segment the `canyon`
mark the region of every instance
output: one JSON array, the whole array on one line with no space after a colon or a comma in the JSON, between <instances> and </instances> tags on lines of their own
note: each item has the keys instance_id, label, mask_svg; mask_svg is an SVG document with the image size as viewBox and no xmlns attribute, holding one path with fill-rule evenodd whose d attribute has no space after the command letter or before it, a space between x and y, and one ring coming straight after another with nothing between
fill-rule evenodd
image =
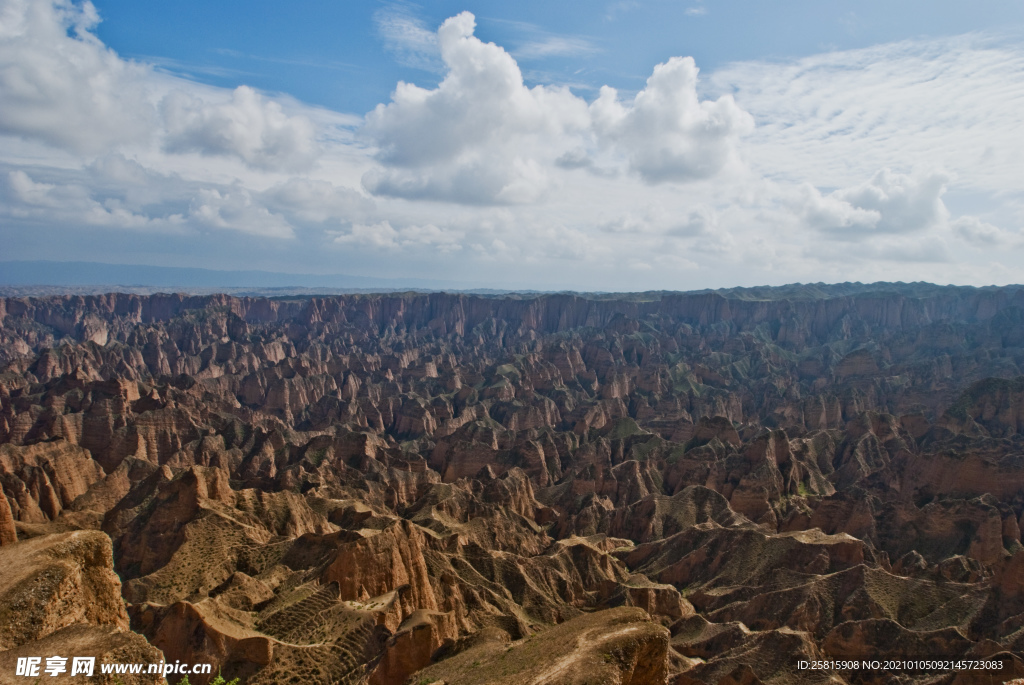
<instances>
[{"instance_id":1,"label":"canyon","mask_svg":"<svg viewBox=\"0 0 1024 685\"><path fill-rule=\"evenodd\" d=\"M981 288L877 283L620 295L403 293L284 298L126 294L0 298L0 682L12 682L17 657L65 652L114 661L211 663L215 674L253 684L582 683L748 685L776 683L1000 683L1024 674L1024 287ZM898 672L802 669L799 662L884 659L1001 660L999 672L947 669ZM190 676L190 685L206 685L213 676Z\"/></svg>"}]
</instances>

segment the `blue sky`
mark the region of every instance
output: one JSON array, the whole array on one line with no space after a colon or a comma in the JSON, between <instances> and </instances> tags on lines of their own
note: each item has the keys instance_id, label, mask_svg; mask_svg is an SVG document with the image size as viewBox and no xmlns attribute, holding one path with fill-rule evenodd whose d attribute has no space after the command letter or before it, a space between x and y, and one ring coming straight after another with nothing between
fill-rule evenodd
<instances>
[{"instance_id":1,"label":"blue sky","mask_svg":"<svg viewBox=\"0 0 1024 685\"><path fill-rule=\"evenodd\" d=\"M529 84L561 82L576 86L584 96L606 84L622 90L640 90L653 65L678 55L692 55L702 70L712 70L737 60L780 60L907 39L958 35L972 31L1011 31L1024 25L1024 3L1003 1L969 3L944 1L868 2L787 1L678 2L674 0L593 2L436 2L428 4L332 1L279 3L266 0L247 2L139 2L132 0L100 0L94 3L103 18L96 35L125 57L150 61L192 78L227 88L245 84L270 92L284 92L311 104L362 114L387 99L399 79L435 84L442 74L412 66L391 48L386 26L400 18L430 32L449 17L467 9L476 16L479 38L505 46L519 61Z\"/></svg>"},{"instance_id":2,"label":"blue sky","mask_svg":"<svg viewBox=\"0 0 1024 685\"><path fill-rule=\"evenodd\" d=\"M53 259L455 280L470 287L610 289L691 288L802 281L909 280L981 284L1024 281L1024 135L1024 4L1017 2L608 2L604 3L174 2L0 0L0 237L5 259Z\"/></svg>"}]
</instances>

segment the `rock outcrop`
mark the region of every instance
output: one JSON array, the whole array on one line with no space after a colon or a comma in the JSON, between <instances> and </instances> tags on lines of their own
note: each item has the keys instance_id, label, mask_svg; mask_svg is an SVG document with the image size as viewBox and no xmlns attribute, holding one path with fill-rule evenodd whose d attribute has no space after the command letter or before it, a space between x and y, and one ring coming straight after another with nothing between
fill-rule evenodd
<instances>
[{"instance_id":1,"label":"rock outcrop","mask_svg":"<svg viewBox=\"0 0 1024 685\"><path fill-rule=\"evenodd\" d=\"M282 683L565 682L722 684L875 682L863 674L797 669L797 660L938 655L972 659L1024 650L1024 289L845 284L780 290L604 296L361 295L291 299L124 295L0 299L0 557L3 561L0 672L29 649L56 649L58 639L106 659L201 661L251 685ZM966 682L964 674L895 673L900 683ZM192 675L191 685L207 685L212 676Z\"/></svg>"},{"instance_id":2,"label":"rock outcrop","mask_svg":"<svg viewBox=\"0 0 1024 685\"><path fill-rule=\"evenodd\" d=\"M71 678L70 665L73 657L95 657L95 681L114 685L114 676L101 674L103 663L163 663L163 655L130 629L126 608L120 593L121 584L113 569L112 546L108 537L101 532L84 530L42 536L0 548L0 650L0 672L4 682L12 682L19 658L57 655L66 658L64 671L52 682L77 682L80 678ZM162 675L122 675L121 680L126 684L162 682ZM41 663L39 675L49 679L55 677L41 671L47 664Z\"/></svg>"}]
</instances>

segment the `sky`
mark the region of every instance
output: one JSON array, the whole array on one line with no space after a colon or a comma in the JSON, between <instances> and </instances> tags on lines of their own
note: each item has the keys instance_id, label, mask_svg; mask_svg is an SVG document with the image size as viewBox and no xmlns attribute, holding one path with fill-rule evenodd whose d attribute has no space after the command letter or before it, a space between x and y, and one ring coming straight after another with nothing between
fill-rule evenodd
<instances>
[{"instance_id":1,"label":"sky","mask_svg":"<svg viewBox=\"0 0 1024 685\"><path fill-rule=\"evenodd\" d=\"M628 291L879 280L989 285L1024 281L1024 2L875 2L614 0L605 2L313 2L0 0L0 260L76 261L445 281L473 288Z\"/></svg>"}]
</instances>

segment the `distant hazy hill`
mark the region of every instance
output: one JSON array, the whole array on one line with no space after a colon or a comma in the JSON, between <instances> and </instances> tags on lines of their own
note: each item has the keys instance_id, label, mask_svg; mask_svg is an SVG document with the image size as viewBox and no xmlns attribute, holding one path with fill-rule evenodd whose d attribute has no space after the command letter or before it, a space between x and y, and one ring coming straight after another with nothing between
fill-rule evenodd
<instances>
[{"instance_id":1,"label":"distant hazy hill","mask_svg":"<svg viewBox=\"0 0 1024 685\"><path fill-rule=\"evenodd\" d=\"M706 293L719 295L731 300L758 301L791 300L816 300L870 294L894 294L911 297L922 297L943 294L967 293L1005 289L1013 290L1023 287L1018 285L977 287L971 286L939 285L923 282L904 283L900 282L877 282L873 283L848 282L833 284L818 283L810 284L790 284L779 286L740 287L686 291L690 295ZM590 299L606 300L657 301L670 294L680 294L676 291L647 291L634 293L575 293Z\"/></svg>"},{"instance_id":2,"label":"distant hazy hill","mask_svg":"<svg viewBox=\"0 0 1024 685\"><path fill-rule=\"evenodd\" d=\"M393 279L342 275L297 274L263 271L236 271L85 262L24 261L0 261L0 286L67 286L77 288L95 286L115 286L146 289L157 288L218 290L295 288L302 289L389 289L407 288L434 289L460 287L458 283L413 278Z\"/></svg>"},{"instance_id":3,"label":"distant hazy hill","mask_svg":"<svg viewBox=\"0 0 1024 685\"><path fill-rule=\"evenodd\" d=\"M471 283L414 278L381 278L331 274L299 274L253 270L237 271L88 262L0 261L0 296L44 296L64 294L88 295L116 291L145 295L169 291L202 294L224 293L239 296L295 297L367 292L422 291L456 291L484 295L498 295L516 297L534 297L539 291L475 287ZM848 282L835 284L815 283L699 290L690 293L715 293L729 299L750 301L827 299L869 293L892 293L913 297L991 289L997 287L943 286L924 282L904 283L877 282L873 283ZM658 290L627 293L597 292L573 292L588 299L606 300L655 301L675 291Z\"/></svg>"},{"instance_id":4,"label":"distant hazy hill","mask_svg":"<svg viewBox=\"0 0 1024 685\"><path fill-rule=\"evenodd\" d=\"M940 285L924 282L876 282L872 283L846 282L833 284L820 283L806 284L791 284L779 286L740 287L705 291L717 293L731 299L751 300L808 299L827 299L875 292L882 293L895 293L906 296L916 297L936 294L942 292L947 293L997 289L1001 286L990 286L978 287L970 286ZM1019 286L1004 286L1011 289Z\"/></svg>"}]
</instances>

